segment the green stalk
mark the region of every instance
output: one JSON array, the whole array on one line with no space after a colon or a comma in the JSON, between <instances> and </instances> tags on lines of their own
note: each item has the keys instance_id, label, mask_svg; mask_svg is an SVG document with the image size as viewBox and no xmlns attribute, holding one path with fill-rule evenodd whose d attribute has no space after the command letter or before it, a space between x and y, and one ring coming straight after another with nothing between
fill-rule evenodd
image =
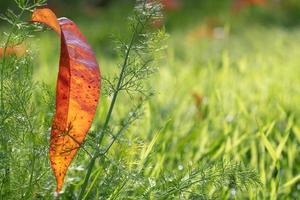
<instances>
[{"instance_id":1,"label":"green stalk","mask_svg":"<svg viewBox=\"0 0 300 200\"><path fill-rule=\"evenodd\" d=\"M130 44L126 52L125 57L125 58L119 77L115 92L114 92L112 100L105 121L103 128L101 132L98 144L93 157L90 162L88 166L88 169L85 177L84 182L82 185L80 194L78 199L80 200L83 199L92 171L95 164L96 159L98 158L101 153L100 151L100 147L104 137L105 131L107 130L109 123L110 122L113 110L122 84L125 71L127 66L130 53L135 40L137 36L137 28L135 28L135 30L130 42Z\"/></svg>"},{"instance_id":2,"label":"green stalk","mask_svg":"<svg viewBox=\"0 0 300 200\"><path fill-rule=\"evenodd\" d=\"M122 85L124 80L124 74L125 74L129 59L132 48L140 32L141 33L145 28L145 27L149 22L153 15L149 15L144 22L139 21L138 19L133 29L134 30L128 47L125 54L124 62L122 66L121 71L119 75L118 80L113 96L112 100L110 104L109 108L102 130L100 134L99 140L96 147L95 152L88 166L87 172L83 183L81 187L81 191L78 199L81 200L86 197L86 191L90 177L91 177L92 171L95 165L95 162L98 157L105 155L110 148L111 146L103 153L101 151L100 147L103 141L104 136L107 129L108 129L109 123L111 119L112 113L119 93L122 89ZM145 7L146 2L145 0L143 7Z\"/></svg>"}]
</instances>

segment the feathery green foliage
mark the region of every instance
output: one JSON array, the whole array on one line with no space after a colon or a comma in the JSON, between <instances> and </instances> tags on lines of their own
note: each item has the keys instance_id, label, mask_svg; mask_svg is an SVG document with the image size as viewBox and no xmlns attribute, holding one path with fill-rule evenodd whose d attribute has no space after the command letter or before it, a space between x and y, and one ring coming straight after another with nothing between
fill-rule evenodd
<instances>
[{"instance_id":1,"label":"feathery green foliage","mask_svg":"<svg viewBox=\"0 0 300 200\"><path fill-rule=\"evenodd\" d=\"M36 109L36 105L33 101L33 96L40 86L32 80L33 72L34 54L28 50L24 56L18 57L14 55L10 56L3 56L0 61L0 145L0 195L1 199L32 199L33 193L43 195L45 189L39 184L48 170L47 161L47 127L44 126L43 116L39 114L40 110ZM30 4L26 1L16 1L19 8L18 14L8 9L6 14L0 17L10 24L10 30L4 33L1 37L5 55L6 48L23 43L26 38L30 37L33 31L38 29L31 24L22 21L24 14L35 7L44 3L44 1L37 1L33 4Z\"/></svg>"},{"instance_id":2,"label":"feathery green foliage","mask_svg":"<svg viewBox=\"0 0 300 200\"><path fill-rule=\"evenodd\" d=\"M172 102L167 99L159 100L160 96L153 95L153 91L158 89L159 81L154 85L153 80L160 78L165 82L165 77L161 77L165 70L156 68L165 62L160 55L169 56L171 50L166 50L166 36L164 30L158 30L150 26L153 20L161 17L160 5L139 0L129 24L128 39L123 37L117 41L118 58L114 58L112 70L109 63L101 65L104 72L107 68L104 80L105 94L99 107L99 114L83 147L74 161L68 174L64 190L60 195L58 199L216 199L245 197L244 193L251 189L255 190L261 187L260 178L256 172L240 163L239 159L227 161L220 155L228 141L236 132L232 133L228 123L226 135L216 140L197 142L202 134L213 131L206 122L200 123L196 120L190 122L191 114L186 112L185 102L172 94L181 88L173 85L170 95ZM54 89L45 84L39 84L33 80L37 56L29 50L27 54L20 57L8 56L1 59L1 120L0 129L1 155L0 159L1 191L0 195L1 199L53 199L55 182L49 166L48 155L48 149L49 129L54 107ZM4 41L4 47L20 44L40 28L24 22L23 14L46 2L42 1L33 2L20 0L17 2L21 14L14 14L10 11L1 18L10 23L12 31L7 34ZM151 78L152 74L159 70L160 74ZM276 150L277 155L281 154L282 150ZM210 113L209 120L214 120ZM212 145L207 147L203 142ZM39 54L43 55L42 47ZM220 130L216 125L215 130ZM287 182L287 186L293 182Z\"/></svg>"}]
</instances>

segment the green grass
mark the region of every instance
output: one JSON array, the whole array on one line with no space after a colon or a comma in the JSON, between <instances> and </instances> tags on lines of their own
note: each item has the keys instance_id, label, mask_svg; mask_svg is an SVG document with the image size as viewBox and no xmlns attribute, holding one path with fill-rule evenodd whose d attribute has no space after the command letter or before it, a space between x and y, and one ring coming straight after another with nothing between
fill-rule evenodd
<instances>
[{"instance_id":1,"label":"green grass","mask_svg":"<svg viewBox=\"0 0 300 200\"><path fill-rule=\"evenodd\" d=\"M91 194L95 197L121 198L125 194L132 197L143 188L140 184L157 179L164 174L179 174L195 165L204 165L208 160L215 161L224 159L242 163L257 170L262 184L261 188L239 191L235 199L297 199L300 195L300 120L300 66L300 27L289 28L277 25L264 26L257 22L250 22L244 19L230 19L220 22L229 34L223 39L210 39L201 37L190 39L190 34L205 18L196 14L192 17L182 13L182 18L190 22L181 29L181 22L171 15L168 22L170 24L168 46L160 63L159 72L147 83L156 93L146 104L144 116L132 126L108 154L109 159L100 161L93 172ZM95 50L104 76L108 76L116 72L117 58L112 48L111 34L117 32L124 38L128 37L128 32L124 32L126 26L123 22L129 11L116 6L106 10L100 10L91 17L80 16L77 22ZM59 41L54 33L44 33L33 39L37 59L34 68L34 80L45 82L49 87L50 94L54 94L55 84L58 69ZM82 181L87 160L82 151L74 162L66 180L64 199L72 199L72 192L77 190ZM44 166L46 173L41 185L36 186L35 198L50 198L54 183L51 172ZM98 113L95 119L92 131L102 124L110 101L109 97L102 97ZM130 100L122 96L118 100L113 120L117 122L127 113ZM148 166L143 173L149 179L144 179L130 172L142 166ZM51 110L48 104L41 102L41 106L46 108L47 112L42 109L41 114L44 118ZM202 98L202 103L198 106L195 101L194 94ZM228 192L223 191L223 199L229 198ZM131 186L134 185L134 191L130 192ZM101 186L106 188L94 189Z\"/></svg>"}]
</instances>

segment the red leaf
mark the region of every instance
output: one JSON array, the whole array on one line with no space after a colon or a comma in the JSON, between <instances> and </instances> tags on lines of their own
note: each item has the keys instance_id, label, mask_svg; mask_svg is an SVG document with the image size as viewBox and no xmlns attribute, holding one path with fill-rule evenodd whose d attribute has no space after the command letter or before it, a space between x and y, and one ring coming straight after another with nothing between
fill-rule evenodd
<instances>
[{"instance_id":1,"label":"red leaf","mask_svg":"<svg viewBox=\"0 0 300 200\"><path fill-rule=\"evenodd\" d=\"M50 158L51 164L57 183L56 191L59 192L61 190L67 170L72 160L83 142L90 127L97 107L100 93L100 74L98 65L94 54L91 48L75 23L66 18L57 19L54 13L49 8L39 8L34 11L32 18L32 22L38 22L45 23L57 32L61 37L61 50L59 71L57 83L56 100L56 112L53 119L52 125L50 147Z\"/></svg>"},{"instance_id":2,"label":"red leaf","mask_svg":"<svg viewBox=\"0 0 300 200\"><path fill-rule=\"evenodd\" d=\"M267 0L235 0L232 7L232 11L235 13L238 13L245 8L251 6L255 5L258 6L264 6L267 2Z\"/></svg>"},{"instance_id":3,"label":"red leaf","mask_svg":"<svg viewBox=\"0 0 300 200\"><path fill-rule=\"evenodd\" d=\"M174 11L180 9L181 5L179 1L177 0L161 0L162 5L163 5L165 10L170 11Z\"/></svg>"}]
</instances>

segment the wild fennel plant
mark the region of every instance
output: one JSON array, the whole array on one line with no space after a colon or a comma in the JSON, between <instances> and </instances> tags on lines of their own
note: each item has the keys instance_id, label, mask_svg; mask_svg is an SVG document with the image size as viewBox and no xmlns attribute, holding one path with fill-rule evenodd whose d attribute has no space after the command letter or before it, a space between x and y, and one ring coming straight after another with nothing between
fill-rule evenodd
<instances>
[{"instance_id":1,"label":"wild fennel plant","mask_svg":"<svg viewBox=\"0 0 300 200\"><path fill-rule=\"evenodd\" d=\"M149 136L150 140L148 145L143 144L138 138L124 136L130 129L134 129L134 122L138 123L137 119L141 119L152 93L151 89L147 84L146 79L156 71L155 67L159 51L165 48L165 34L163 30L152 29L151 21L161 17L160 5L153 1L142 1L137 2L134 14L130 19L131 37L125 42L121 40L117 42L121 63L119 67L120 72L116 76L104 78L105 95L111 99L110 104L104 122L89 134L89 138L84 145L81 153L88 156L82 160L78 159L75 165L82 161L88 162L85 178L77 183L67 185L65 192L60 195L59 199L177 199L181 198L198 199L220 199L225 196L233 199L236 190L259 185L259 178L254 171L234 162L228 162L222 161L208 164L204 162L195 163L179 171L175 170L176 166L164 168L164 163L158 158L167 153L167 144L172 142L169 137L162 137L172 122L163 122L155 127L156 133ZM54 182L48 161L48 130L50 117L45 117L37 107L41 100L32 101L36 95L38 84L32 81L33 62L34 58L29 51L25 56L20 57L12 56L1 58L1 116L0 133L1 147L0 165L1 185L1 199L53 199L53 188ZM17 4L21 12L17 15L10 11L2 18L11 24L12 30L5 36L4 47L19 44L29 37L34 29L32 25L22 21L22 15L37 6L41 5L45 1L39 1L30 5L27 1L17 0ZM127 107L125 115L119 116L118 107ZM54 111L51 101L45 112ZM116 103L120 96L126 105ZM45 97L52 99L50 91ZM134 153L130 152L132 148L136 148ZM45 85L42 90L48 91ZM114 143L118 143L114 149Z\"/></svg>"},{"instance_id":2,"label":"wild fennel plant","mask_svg":"<svg viewBox=\"0 0 300 200\"><path fill-rule=\"evenodd\" d=\"M121 126L120 130L118 130L116 134L112 132L109 125L117 98L120 92L125 91L132 99L134 94L139 93L141 100L150 95L149 89L145 88L143 81L149 77L155 70L153 65L155 52L159 50L157 44L164 41L164 33L161 31L148 32L151 27L152 20L161 17L161 8L160 4L154 1L151 3L145 0L137 1L134 15L131 19L131 30L132 34L128 43L119 41L119 52L124 62L120 66L120 74L111 80L109 79L104 79L108 86L106 90L108 95L112 95L112 99L102 129L99 134L99 137L96 137L96 149L88 166L88 170L84 180L80 194L79 199L87 197L86 190L96 159L105 155L118 138L128 127L132 123L140 116L141 103L132 110L128 115ZM110 135L112 138L110 143L104 150L100 149L104 138L106 135Z\"/></svg>"},{"instance_id":3,"label":"wild fennel plant","mask_svg":"<svg viewBox=\"0 0 300 200\"><path fill-rule=\"evenodd\" d=\"M1 19L9 23L9 30L2 35L2 40L3 56L0 60L0 158L0 195L1 199L32 199L36 190L39 180L43 177L45 160L44 157L46 150L45 144L47 140L43 134L44 130L43 122L39 116L32 99L34 93L38 88L38 84L34 83L32 79L33 71L33 59L32 52L28 49L24 55L17 56L15 55L6 55L6 49L24 43L25 39L30 38L36 27L29 23L22 21L24 16L29 13L32 9L45 3L45 0L39 0L32 3L28 1L16 0L18 8L17 14L11 10L7 10L6 14L1 14Z\"/></svg>"},{"instance_id":4,"label":"wild fennel plant","mask_svg":"<svg viewBox=\"0 0 300 200\"><path fill-rule=\"evenodd\" d=\"M118 41L118 47L120 56L124 62L120 65L120 73L116 76L112 78L103 78L105 84L106 95L112 96L109 108L104 122L99 131L95 133L93 140L96 140L95 151L88 165L86 174L81 186L81 190L78 199L94 199L96 195L101 199L172 199L182 197L208 199L219 197L231 191L260 185L260 181L255 171L233 162L200 163L196 166L191 167L191 171L185 171L181 174L175 174L168 179L166 179L164 174L159 174L156 180L153 180L144 172L149 170L152 166L147 161L151 155L147 154L140 157L139 165L134 169L124 169L124 164L115 158L110 158L109 151L112 146L129 127L134 122L143 115L143 104L152 95L151 88L146 85L146 79L157 70L154 66L159 51L165 48L164 41L166 36L163 30L154 29L151 26L153 21L162 17L160 4L156 1L150 1L142 0L137 2L134 14L130 19L131 27L131 37L128 42ZM111 125L112 120L117 98L123 91L130 99L138 102L122 120L120 125ZM100 166L96 171L93 171L98 159L102 166L108 170L115 170L115 174L107 174L107 180L99 181L100 172L104 173ZM112 139L106 144L107 146L103 148L105 136ZM113 126L119 127L117 131ZM136 96L141 100L136 100Z\"/></svg>"}]
</instances>

